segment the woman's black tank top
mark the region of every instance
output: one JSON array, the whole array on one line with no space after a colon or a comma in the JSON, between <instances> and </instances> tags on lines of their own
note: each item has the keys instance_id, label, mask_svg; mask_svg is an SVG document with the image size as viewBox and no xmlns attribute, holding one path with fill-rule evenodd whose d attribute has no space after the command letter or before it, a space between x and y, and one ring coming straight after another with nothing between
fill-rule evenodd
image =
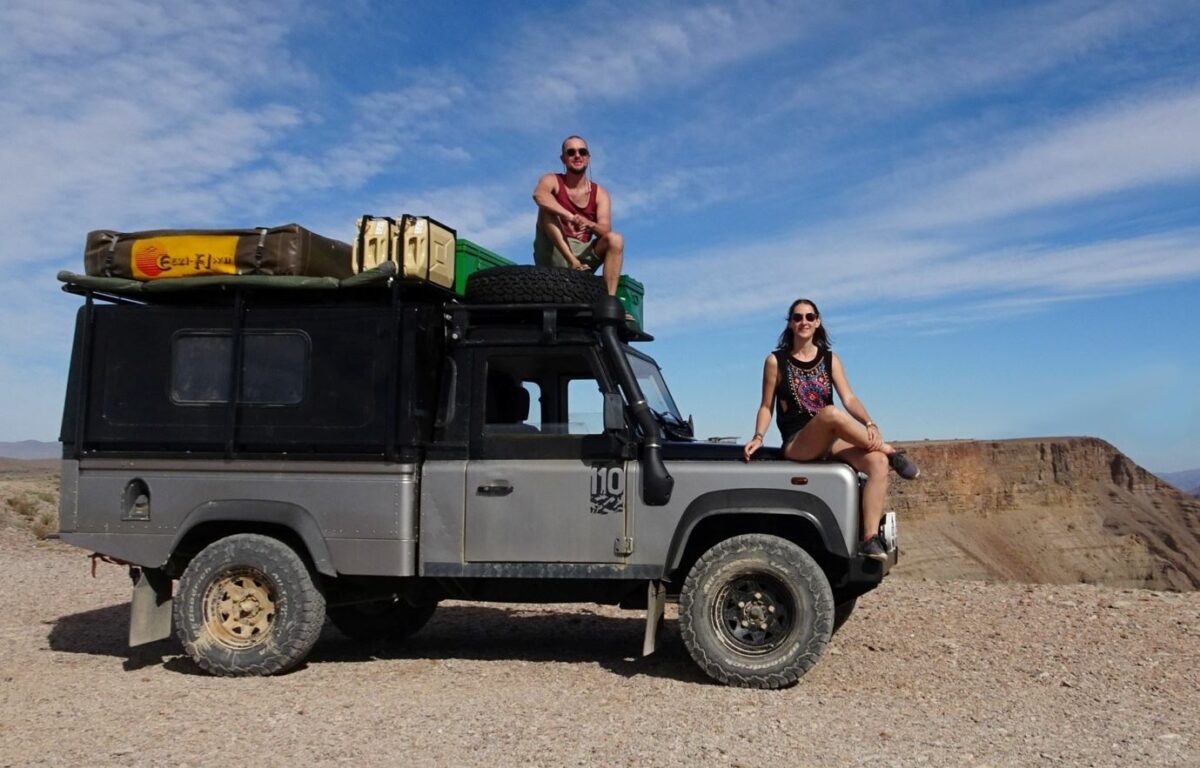
<instances>
[{"instance_id":1,"label":"woman's black tank top","mask_svg":"<svg viewBox=\"0 0 1200 768\"><path fill-rule=\"evenodd\" d=\"M775 351L778 374L776 393L776 421L785 446L804 428L818 411L833 402L832 372L832 351L823 348L811 362L796 361L787 351Z\"/></svg>"}]
</instances>

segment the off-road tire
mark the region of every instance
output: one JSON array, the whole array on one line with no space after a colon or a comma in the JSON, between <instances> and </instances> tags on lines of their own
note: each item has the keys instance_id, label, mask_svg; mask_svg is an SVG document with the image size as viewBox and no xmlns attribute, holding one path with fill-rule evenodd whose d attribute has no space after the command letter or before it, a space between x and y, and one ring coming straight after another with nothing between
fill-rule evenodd
<instances>
[{"instance_id":1,"label":"off-road tire","mask_svg":"<svg viewBox=\"0 0 1200 768\"><path fill-rule=\"evenodd\" d=\"M495 304L526 303L575 303L592 304L606 296L607 292L602 279L587 271L528 265L515 265L490 268L473 273L468 277L465 289L465 298L472 303Z\"/></svg>"},{"instance_id":2,"label":"off-road tire","mask_svg":"<svg viewBox=\"0 0 1200 768\"><path fill-rule=\"evenodd\" d=\"M400 641L419 631L432 617L437 607L436 603L412 605L402 599L337 606L328 606L327 611L328 617L337 629L351 639L367 642L382 641Z\"/></svg>"},{"instance_id":3,"label":"off-road tire","mask_svg":"<svg viewBox=\"0 0 1200 768\"><path fill-rule=\"evenodd\" d=\"M174 601L174 618L179 638L189 656L204 670L217 676L262 676L286 671L303 660L317 640L325 619L325 601L301 557L291 548L277 539L255 534L240 534L218 540L202 550L184 569Z\"/></svg>"},{"instance_id":4,"label":"off-road tire","mask_svg":"<svg viewBox=\"0 0 1200 768\"><path fill-rule=\"evenodd\" d=\"M746 534L730 538L709 549L693 565L682 588L679 603L679 623L682 640L695 662L714 680L737 687L776 689L793 685L817 662L832 634L834 605L829 583L817 562L800 547L782 538L764 534Z\"/></svg>"},{"instance_id":5,"label":"off-road tire","mask_svg":"<svg viewBox=\"0 0 1200 768\"><path fill-rule=\"evenodd\" d=\"M857 602L857 597L835 604L832 632L836 634L850 617L855 609Z\"/></svg>"}]
</instances>

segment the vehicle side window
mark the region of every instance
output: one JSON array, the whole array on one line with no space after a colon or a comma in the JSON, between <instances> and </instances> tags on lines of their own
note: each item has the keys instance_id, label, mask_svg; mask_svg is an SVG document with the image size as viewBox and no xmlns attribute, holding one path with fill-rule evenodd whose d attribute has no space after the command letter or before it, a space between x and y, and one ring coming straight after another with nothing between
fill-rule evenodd
<instances>
[{"instance_id":1,"label":"vehicle side window","mask_svg":"<svg viewBox=\"0 0 1200 768\"><path fill-rule=\"evenodd\" d=\"M531 387L525 385L534 383L522 380L519 375L503 366L489 367L487 375L484 421L486 434L537 434L540 430L536 425L529 423L531 396Z\"/></svg>"},{"instance_id":2,"label":"vehicle side window","mask_svg":"<svg viewBox=\"0 0 1200 768\"><path fill-rule=\"evenodd\" d=\"M306 335L295 331L273 332L247 331L244 336L242 381L239 402L248 405L275 406L300 404L304 399L311 346ZM191 405L228 403L232 337L226 332L183 331L173 337L170 396L173 403Z\"/></svg>"},{"instance_id":3,"label":"vehicle side window","mask_svg":"<svg viewBox=\"0 0 1200 768\"><path fill-rule=\"evenodd\" d=\"M526 390L531 405L526 422L540 430L542 426L541 411L542 394L540 385L536 382L527 380L521 382L521 386Z\"/></svg>"},{"instance_id":4,"label":"vehicle side window","mask_svg":"<svg viewBox=\"0 0 1200 768\"><path fill-rule=\"evenodd\" d=\"M567 388L567 433L572 434L602 434L604 430L603 407L603 395L595 378L569 380Z\"/></svg>"},{"instance_id":5,"label":"vehicle side window","mask_svg":"<svg viewBox=\"0 0 1200 768\"><path fill-rule=\"evenodd\" d=\"M559 350L518 353L498 352L487 357L485 377L484 435L586 435L603 433L603 394L591 355L586 350Z\"/></svg>"}]
</instances>

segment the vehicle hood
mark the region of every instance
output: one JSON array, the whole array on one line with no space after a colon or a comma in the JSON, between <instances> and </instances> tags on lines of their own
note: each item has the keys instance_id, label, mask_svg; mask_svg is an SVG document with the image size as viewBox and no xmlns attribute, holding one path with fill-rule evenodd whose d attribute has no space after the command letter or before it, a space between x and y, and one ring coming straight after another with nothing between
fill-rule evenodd
<instances>
[{"instance_id":1,"label":"vehicle hood","mask_svg":"<svg viewBox=\"0 0 1200 768\"><path fill-rule=\"evenodd\" d=\"M681 441L668 441L663 443L662 454L664 460L687 461L743 461L743 446L739 444L717 443L698 441L685 442ZM764 447L757 451L753 461L766 461L779 460L783 458L781 449Z\"/></svg>"}]
</instances>

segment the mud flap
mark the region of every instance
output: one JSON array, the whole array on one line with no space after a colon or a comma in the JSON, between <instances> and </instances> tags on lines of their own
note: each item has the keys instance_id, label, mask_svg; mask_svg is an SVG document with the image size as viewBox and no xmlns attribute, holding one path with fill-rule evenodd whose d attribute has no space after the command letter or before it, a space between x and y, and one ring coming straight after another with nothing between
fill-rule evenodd
<instances>
[{"instance_id":1,"label":"mud flap","mask_svg":"<svg viewBox=\"0 0 1200 768\"><path fill-rule=\"evenodd\" d=\"M658 634L664 622L664 616L666 593L666 588L664 582L651 579L648 583L647 602L647 617L642 656L648 656L655 652L657 645Z\"/></svg>"},{"instance_id":2,"label":"mud flap","mask_svg":"<svg viewBox=\"0 0 1200 768\"><path fill-rule=\"evenodd\" d=\"M159 570L132 567L130 575L134 583L131 604L129 635L129 643L131 647L145 644L168 638L171 634L172 622L172 580Z\"/></svg>"}]
</instances>

